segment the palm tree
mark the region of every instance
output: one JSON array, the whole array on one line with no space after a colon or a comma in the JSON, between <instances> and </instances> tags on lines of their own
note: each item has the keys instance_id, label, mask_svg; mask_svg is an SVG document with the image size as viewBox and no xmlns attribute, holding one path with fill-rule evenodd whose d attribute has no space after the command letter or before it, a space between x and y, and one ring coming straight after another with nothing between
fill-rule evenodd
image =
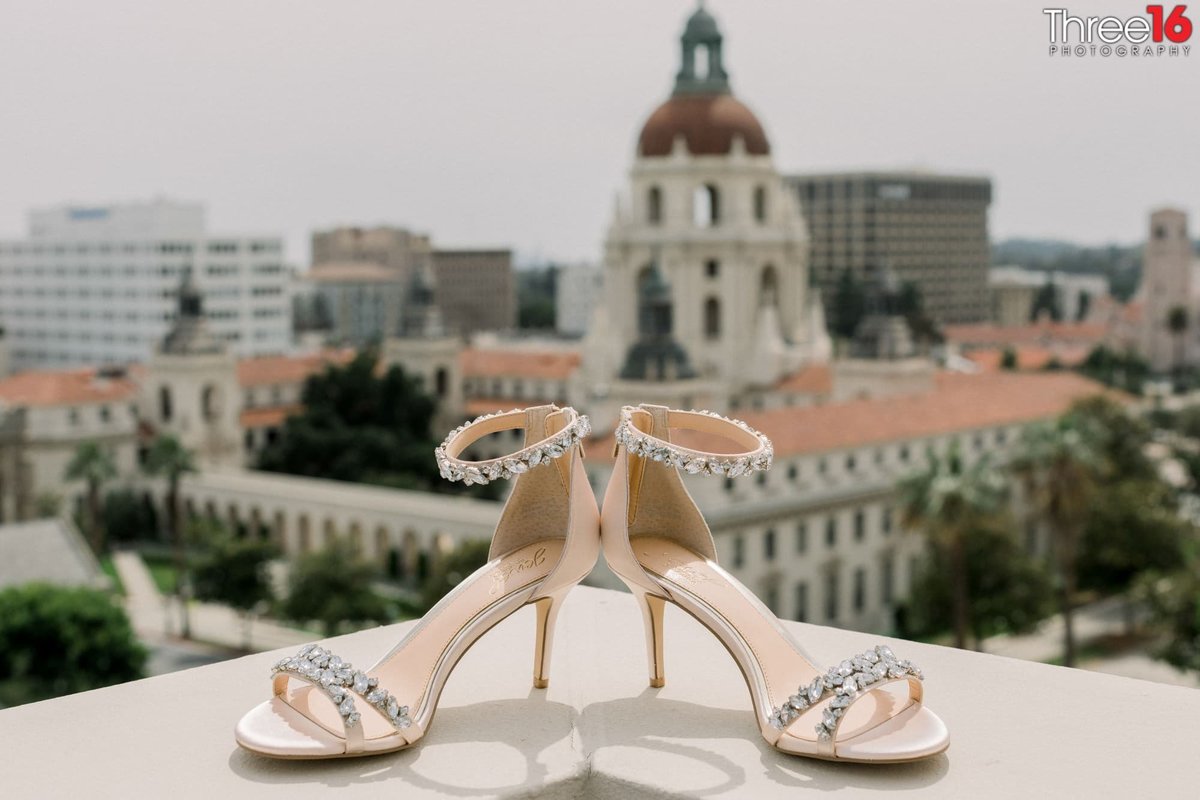
<instances>
[{"instance_id":1,"label":"palm tree","mask_svg":"<svg viewBox=\"0 0 1200 800\"><path fill-rule=\"evenodd\" d=\"M967 466L956 443L942 458L930 449L927 468L902 480L898 487L901 500L903 525L907 528L923 531L933 546L945 552L953 571L953 610L955 645L966 649L970 625L970 593L966 552L968 537L986 527L1000 513L1005 493L1004 481L984 457Z\"/></svg>"},{"instance_id":2,"label":"palm tree","mask_svg":"<svg viewBox=\"0 0 1200 800\"><path fill-rule=\"evenodd\" d=\"M187 601L183 594L186 570L179 498L179 486L182 475L196 471L192 452L185 447L173 435L163 434L155 439L146 455L145 469L148 474L165 477L167 481L167 508L168 530L171 541L176 574L175 594L181 608L182 632L183 638L190 638L190 620L187 608Z\"/></svg>"},{"instance_id":3,"label":"palm tree","mask_svg":"<svg viewBox=\"0 0 1200 800\"><path fill-rule=\"evenodd\" d=\"M1012 468L1023 485L1033 514L1045 524L1050 533L1058 606L1064 622L1064 665L1073 667L1076 657L1072 603L1077 583L1077 553L1092 501L1108 465L1102 449L1103 432L1097 430L1091 418L1077 411L1071 411L1055 420L1032 426L1024 431Z\"/></svg>"},{"instance_id":4,"label":"palm tree","mask_svg":"<svg viewBox=\"0 0 1200 800\"><path fill-rule=\"evenodd\" d=\"M111 451L92 440L79 445L65 470L64 476L68 481L81 480L85 482L87 491L86 500L86 522L88 539L95 553L100 556L104 545L104 535L101 522L101 488L104 483L117 477L117 468Z\"/></svg>"},{"instance_id":5,"label":"palm tree","mask_svg":"<svg viewBox=\"0 0 1200 800\"><path fill-rule=\"evenodd\" d=\"M1189 316L1186 306L1175 306L1169 309L1166 322L1168 328L1175 340L1175 369L1181 369L1184 365L1185 355L1184 351L1186 339L1185 335L1189 326Z\"/></svg>"}]
</instances>

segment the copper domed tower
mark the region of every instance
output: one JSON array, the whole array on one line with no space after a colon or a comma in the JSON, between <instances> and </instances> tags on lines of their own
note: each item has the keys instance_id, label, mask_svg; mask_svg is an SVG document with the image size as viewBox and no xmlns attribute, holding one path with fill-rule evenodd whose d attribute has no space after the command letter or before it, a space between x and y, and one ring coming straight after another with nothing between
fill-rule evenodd
<instances>
[{"instance_id":1,"label":"copper domed tower","mask_svg":"<svg viewBox=\"0 0 1200 800\"><path fill-rule=\"evenodd\" d=\"M808 236L795 195L786 188L772 161L770 144L758 117L732 94L725 58L725 42L714 16L702 6L689 17L680 38L680 63L670 96L649 115L638 136L627 192L620 200L606 240L604 330L590 333L585 364L614 364L618 369L590 376L597 397L655 392L655 402L666 402L673 387L688 406L707 396L718 409L749 400L808 362L827 359L830 345L807 282ZM670 332L646 327L647 286L669 287ZM655 341L654 356L668 356L669 369L646 369L664 359L647 357L649 340Z\"/></svg>"}]
</instances>

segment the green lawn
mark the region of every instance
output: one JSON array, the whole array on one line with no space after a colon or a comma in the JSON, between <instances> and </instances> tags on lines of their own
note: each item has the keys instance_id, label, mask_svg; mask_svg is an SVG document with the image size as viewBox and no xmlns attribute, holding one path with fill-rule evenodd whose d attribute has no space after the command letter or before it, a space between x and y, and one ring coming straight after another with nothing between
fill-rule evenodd
<instances>
[{"instance_id":1,"label":"green lawn","mask_svg":"<svg viewBox=\"0 0 1200 800\"><path fill-rule=\"evenodd\" d=\"M102 570L110 579L113 591L117 594L123 596L125 593L123 585L113 563L111 555L105 555L100 560L100 565Z\"/></svg>"},{"instance_id":2,"label":"green lawn","mask_svg":"<svg viewBox=\"0 0 1200 800\"><path fill-rule=\"evenodd\" d=\"M176 570L170 557L166 555L150 554L143 554L143 558L159 591L166 595L174 594L176 583Z\"/></svg>"}]
</instances>

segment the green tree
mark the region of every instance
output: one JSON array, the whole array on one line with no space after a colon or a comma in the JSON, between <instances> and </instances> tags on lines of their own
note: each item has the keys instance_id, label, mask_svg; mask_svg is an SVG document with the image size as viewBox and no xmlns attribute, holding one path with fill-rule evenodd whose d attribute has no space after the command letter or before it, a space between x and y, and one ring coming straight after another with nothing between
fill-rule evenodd
<instances>
[{"instance_id":1,"label":"green tree","mask_svg":"<svg viewBox=\"0 0 1200 800\"><path fill-rule=\"evenodd\" d=\"M307 380L303 394L304 411L287 419L281 437L261 454L258 467L265 470L305 476L419 489L435 488L440 483L432 452L435 445L429 432L436 403L421 390L420 382L395 365L380 374L375 353L364 350L345 366L332 366Z\"/></svg>"},{"instance_id":2,"label":"green tree","mask_svg":"<svg viewBox=\"0 0 1200 800\"><path fill-rule=\"evenodd\" d=\"M544 268L520 270L517 275L518 289L518 326L522 329L543 330L554 329L556 321L556 298L558 267L552 265Z\"/></svg>"},{"instance_id":3,"label":"green tree","mask_svg":"<svg viewBox=\"0 0 1200 800\"><path fill-rule=\"evenodd\" d=\"M49 491L39 492L34 501L35 513L39 519L56 517L60 515L62 506L62 497L57 493ZM113 530L104 522L103 529L107 531Z\"/></svg>"},{"instance_id":4,"label":"green tree","mask_svg":"<svg viewBox=\"0 0 1200 800\"><path fill-rule=\"evenodd\" d=\"M1023 485L1032 512L1050 531L1058 608L1064 620L1064 665L1074 666L1076 655L1073 604L1077 586L1078 550L1092 504L1108 468L1102 449L1101 439L1091 418L1071 411L1054 420L1031 426L1023 432L1018 451L1011 465Z\"/></svg>"},{"instance_id":5,"label":"green tree","mask_svg":"<svg viewBox=\"0 0 1200 800\"><path fill-rule=\"evenodd\" d=\"M119 489L108 492L105 496L103 507L104 526L110 539L123 542L143 541L155 538L159 531L156 514L153 507L146 502L134 492L127 489Z\"/></svg>"},{"instance_id":6,"label":"green tree","mask_svg":"<svg viewBox=\"0 0 1200 800\"><path fill-rule=\"evenodd\" d=\"M955 444L943 458L930 449L926 469L901 480L899 485L904 527L923 533L950 571L952 588L951 601L955 646L965 649L971 625L971 591L968 559L969 539L994 525L1004 498L1004 486L1001 477L984 458L968 466Z\"/></svg>"},{"instance_id":7,"label":"green tree","mask_svg":"<svg viewBox=\"0 0 1200 800\"><path fill-rule=\"evenodd\" d=\"M1056 322L1062 319L1061 307L1058 288L1052 278L1040 287L1034 297L1031 313L1033 320L1038 320L1045 316Z\"/></svg>"},{"instance_id":8,"label":"green tree","mask_svg":"<svg viewBox=\"0 0 1200 800\"><path fill-rule=\"evenodd\" d=\"M255 538L236 538L220 523L201 519L193 523L192 538L202 543L202 553L193 566L194 583L197 597L230 606L238 612L243 622L243 647L248 651L251 647L252 611L273 599L273 591L268 570L270 561L279 554L274 544Z\"/></svg>"},{"instance_id":9,"label":"green tree","mask_svg":"<svg viewBox=\"0 0 1200 800\"><path fill-rule=\"evenodd\" d=\"M832 301L832 331L836 337L843 339L852 339L866 311L866 296L863 286L851 270L847 269L842 272L834 289Z\"/></svg>"},{"instance_id":10,"label":"green tree","mask_svg":"<svg viewBox=\"0 0 1200 800\"><path fill-rule=\"evenodd\" d=\"M1186 306L1176 305L1169 309L1167 317L1167 327L1175 341L1175 369L1182 369L1185 365L1185 356L1186 336L1189 326L1189 314Z\"/></svg>"},{"instance_id":11,"label":"green tree","mask_svg":"<svg viewBox=\"0 0 1200 800\"><path fill-rule=\"evenodd\" d=\"M187 560L185 555L179 487L182 476L196 471L193 454L173 436L164 433L155 439L146 455L145 470L148 474L165 478L167 483L167 494L166 498L168 529L177 577L175 592L181 609L182 633L183 638L190 638L191 632L187 593Z\"/></svg>"},{"instance_id":12,"label":"green tree","mask_svg":"<svg viewBox=\"0 0 1200 800\"><path fill-rule=\"evenodd\" d=\"M978 648L985 638L1000 634L1016 634L1030 631L1052 611L1054 594L1046 572L1026 554L1014 540L1003 519L998 517L991 523L977 528L965 541L967 571L972 600L970 605L968 626ZM921 636L935 635L954 626L954 595L953 566L942 549L932 547L930 556L911 590L908 620L911 628L906 634Z\"/></svg>"},{"instance_id":13,"label":"green tree","mask_svg":"<svg viewBox=\"0 0 1200 800\"><path fill-rule=\"evenodd\" d=\"M387 603L372 587L372 583L378 576L374 566L360 559L348 543L337 541L322 551L303 556L296 563L289 581L289 589L282 608L283 614L290 619L303 622L316 620L321 623L326 635L335 635L342 623L387 622L391 615Z\"/></svg>"},{"instance_id":14,"label":"green tree","mask_svg":"<svg viewBox=\"0 0 1200 800\"><path fill-rule=\"evenodd\" d=\"M92 441L80 443L66 468L64 477L68 480L83 480L86 486L86 526L88 538L94 551L98 556L103 550L105 544L101 515L101 491L103 484L117 477L117 468L111 451Z\"/></svg>"},{"instance_id":15,"label":"green tree","mask_svg":"<svg viewBox=\"0 0 1200 800\"><path fill-rule=\"evenodd\" d=\"M935 321L928 314L925 309L924 299L919 287L915 283L905 282L901 285L897 303L898 311L904 316L915 339L919 342L934 344L944 342L944 337Z\"/></svg>"},{"instance_id":16,"label":"green tree","mask_svg":"<svg viewBox=\"0 0 1200 800\"><path fill-rule=\"evenodd\" d=\"M1138 575L1148 572L1169 573L1183 567L1183 546L1188 527L1178 514L1177 505L1170 489L1160 481L1140 479L1114 482L1098 494L1088 511L1079 557L1080 586L1105 591L1129 591Z\"/></svg>"},{"instance_id":17,"label":"green tree","mask_svg":"<svg viewBox=\"0 0 1200 800\"><path fill-rule=\"evenodd\" d=\"M42 584L28 584L0 591L0 705L13 705L106 686L142 677L147 654L136 638L125 613L107 593L91 589L58 587Z\"/></svg>"},{"instance_id":18,"label":"green tree","mask_svg":"<svg viewBox=\"0 0 1200 800\"><path fill-rule=\"evenodd\" d=\"M422 602L425 609L430 608L472 573L488 562L490 541L485 539L465 541L459 544L441 560L433 573L425 582L422 588Z\"/></svg>"},{"instance_id":19,"label":"green tree","mask_svg":"<svg viewBox=\"0 0 1200 800\"><path fill-rule=\"evenodd\" d=\"M1103 384L1135 394L1141 394L1143 385L1150 374L1149 364L1134 354L1120 354L1101 345L1093 350L1079 367L1081 373Z\"/></svg>"},{"instance_id":20,"label":"green tree","mask_svg":"<svg viewBox=\"0 0 1200 800\"><path fill-rule=\"evenodd\" d=\"M1165 634L1165 642L1156 655L1178 668L1200 673L1200 555L1197 542L1194 537L1187 542L1184 566L1173 573L1147 573L1141 577L1140 596L1147 601L1154 625Z\"/></svg>"}]
</instances>

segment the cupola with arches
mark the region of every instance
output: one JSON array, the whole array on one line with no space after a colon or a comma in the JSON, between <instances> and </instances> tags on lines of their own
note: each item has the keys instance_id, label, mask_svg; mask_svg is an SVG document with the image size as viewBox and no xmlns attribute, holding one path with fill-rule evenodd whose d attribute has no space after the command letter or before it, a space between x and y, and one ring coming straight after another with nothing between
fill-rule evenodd
<instances>
[{"instance_id":1,"label":"cupola with arches","mask_svg":"<svg viewBox=\"0 0 1200 800\"><path fill-rule=\"evenodd\" d=\"M688 17L679 40L679 64L671 94L648 115L637 138L627 191L622 196L606 240L605 265L606 314L621 353L637 338L638 272L653 260L672 291L675 336L699 374L726 383L733 394L772 370L755 367L753 379L744 364L763 346L781 354L777 371L783 374L825 354L828 342L824 330L814 330L808 275L808 236L796 196L786 186L773 161L770 142L757 115L734 94L727 60L730 50L714 14L702 4Z\"/></svg>"}]
</instances>

